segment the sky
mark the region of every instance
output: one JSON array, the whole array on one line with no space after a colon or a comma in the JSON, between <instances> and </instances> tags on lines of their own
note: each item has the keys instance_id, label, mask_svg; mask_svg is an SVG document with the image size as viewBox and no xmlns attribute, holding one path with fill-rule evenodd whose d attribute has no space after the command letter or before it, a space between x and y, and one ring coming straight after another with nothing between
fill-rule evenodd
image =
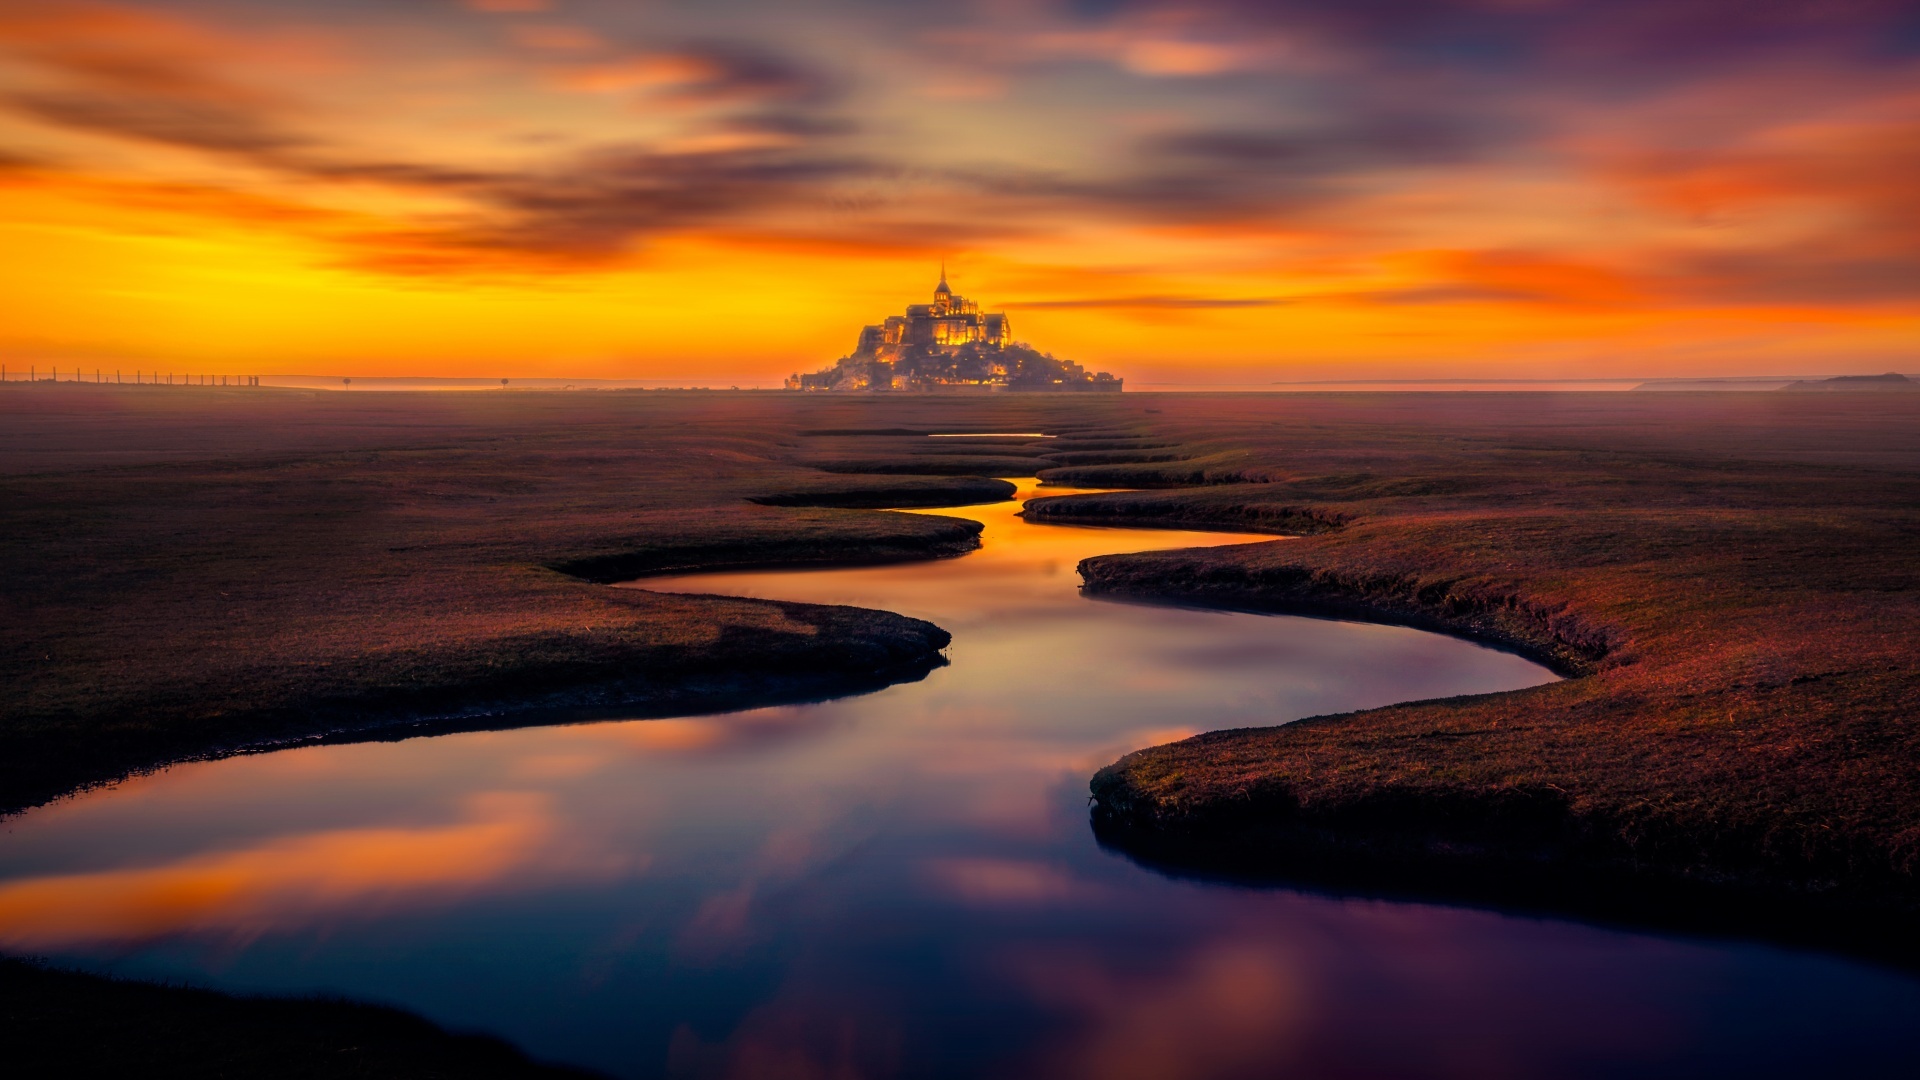
<instances>
[{"instance_id":1,"label":"sky","mask_svg":"<svg viewBox=\"0 0 1920 1080\"><path fill-rule=\"evenodd\" d=\"M536 376L765 382L845 355L861 326L928 298L944 260L954 290L1010 315L1018 339L1135 382L1837 374L1920 369L1920 10L1912 0L1139 0L822 0L152 0L118 3L0 0L0 361L40 365L379 376Z\"/></svg>"}]
</instances>

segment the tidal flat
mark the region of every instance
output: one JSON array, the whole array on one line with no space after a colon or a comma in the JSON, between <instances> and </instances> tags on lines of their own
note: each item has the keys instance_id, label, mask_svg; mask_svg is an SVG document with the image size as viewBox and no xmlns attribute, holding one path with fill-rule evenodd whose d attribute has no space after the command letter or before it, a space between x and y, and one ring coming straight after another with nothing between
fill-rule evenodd
<instances>
[{"instance_id":1,"label":"tidal flat","mask_svg":"<svg viewBox=\"0 0 1920 1080\"><path fill-rule=\"evenodd\" d=\"M1917 570L1912 542L1920 532L1920 410L1908 402L1757 395L1421 394L1223 396L818 398L765 393L332 394L32 385L0 392L8 618L0 790L15 809L169 761L298 744L547 722L598 707L665 716L822 698L921 677L940 663L949 629L903 614L814 603L607 589L604 583L643 575L772 566L877 564L963 555L978 543L976 522L847 507L950 506L1005 497L1004 476L1137 491L1033 501L1029 520L1286 534L1285 542L1096 557L1079 567L1091 590L1113 596L1404 622L1497 643L1545 661L1570 678L1527 689L1208 734L1134 753L1094 777L1096 825L1114 850L1182 874L1335 882L1556 906L1556 897L1519 887L1546 870L1608 885L1653 922L1677 884L1711 900L1765 898L1771 913L1753 932L1867 928L1844 947L1903 958L1899 919L1915 906ZM101 1008L147 1008L117 984L99 984ZM981 430L1055 435L935 442L926 436Z\"/></svg>"}]
</instances>

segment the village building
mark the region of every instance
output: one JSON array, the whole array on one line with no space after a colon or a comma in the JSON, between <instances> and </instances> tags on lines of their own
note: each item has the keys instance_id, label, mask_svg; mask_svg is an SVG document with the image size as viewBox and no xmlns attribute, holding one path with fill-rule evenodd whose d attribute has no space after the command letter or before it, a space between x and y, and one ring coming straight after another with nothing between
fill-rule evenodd
<instances>
[{"instance_id":1,"label":"village building","mask_svg":"<svg viewBox=\"0 0 1920 1080\"><path fill-rule=\"evenodd\" d=\"M982 313L977 302L952 293L943 268L931 303L909 305L904 313L862 328L854 350L831 366L813 374L794 374L785 381L787 389L810 391L1033 390L1120 392L1123 381L1105 373L1090 373L1074 362L1057 359L1013 340L1010 319L1005 313Z\"/></svg>"}]
</instances>

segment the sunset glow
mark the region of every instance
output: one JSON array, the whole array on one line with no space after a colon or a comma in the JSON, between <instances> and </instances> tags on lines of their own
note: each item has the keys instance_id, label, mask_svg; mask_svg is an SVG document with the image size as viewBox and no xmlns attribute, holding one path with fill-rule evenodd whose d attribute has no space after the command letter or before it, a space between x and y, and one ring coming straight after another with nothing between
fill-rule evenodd
<instances>
[{"instance_id":1,"label":"sunset glow","mask_svg":"<svg viewBox=\"0 0 1920 1080\"><path fill-rule=\"evenodd\" d=\"M423 0L407 3L0 0L0 355L7 363L379 375L690 379L765 384L847 353L862 322L924 298L944 257L956 289L1014 317L1022 339L1138 383L1355 378L1580 378L1910 370L1920 318L1920 19L1911 4L1753 5L1717 0L1190 3L627 3L610 0Z\"/></svg>"},{"instance_id":2,"label":"sunset glow","mask_svg":"<svg viewBox=\"0 0 1920 1080\"><path fill-rule=\"evenodd\" d=\"M540 807L524 796L500 792L475 799L474 820L439 827L347 829L278 838L246 849L207 853L163 865L45 877L0 886L0 942L11 948L41 948L102 940L136 940L180 931L218 931L242 937L320 913L376 910L384 901L418 902L425 896L460 893L526 868L551 827Z\"/></svg>"}]
</instances>

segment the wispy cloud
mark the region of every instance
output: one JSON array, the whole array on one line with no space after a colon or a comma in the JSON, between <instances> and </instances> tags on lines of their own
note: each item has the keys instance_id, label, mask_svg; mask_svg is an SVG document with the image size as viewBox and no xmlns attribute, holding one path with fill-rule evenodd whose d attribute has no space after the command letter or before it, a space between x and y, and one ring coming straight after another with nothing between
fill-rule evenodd
<instances>
[{"instance_id":1,"label":"wispy cloud","mask_svg":"<svg viewBox=\"0 0 1920 1080\"><path fill-rule=\"evenodd\" d=\"M465 6L475 11L499 14L522 14L546 12L554 8L554 0L462 0Z\"/></svg>"},{"instance_id":2,"label":"wispy cloud","mask_svg":"<svg viewBox=\"0 0 1920 1080\"><path fill-rule=\"evenodd\" d=\"M825 73L768 52L734 43L712 43L671 51L648 53L559 69L553 80L562 88L584 92L605 93L640 90L666 102L700 106L814 103L827 99L835 91L835 81Z\"/></svg>"},{"instance_id":3,"label":"wispy cloud","mask_svg":"<svg viewBox=\"0 0 1920 1080\"><path fill-rule=\"evenodd\" d=\"M10 95L3 103L15 112L49 124L114 137L164 144L183 148L272 159L309 145L307 140L243 107L191 97L69 92L32 92Z\"/></svg>"},{"instance_id":4,"label":"wispy cloud","mask_svg":"<svg viewBox=\"0 0 1920 1080\"><path fill-rule=\"evenodd\" d=\"M1133 323L1287 322L1358 312L1383 340L1455 333L1521 337L1614 332L1629 319L1737 323L1741 312L1786 312L1812 326L1920 304L1920 14L1907 0L1756 6L1743 0L1626 0L1605 4L1471 0L1115 0L1104 2L889 4L825 0L797 18L771 0L713 7L498 0L396 6L292 0L272 5L180 5L160 0L45 0L0 7L0 173L21 201L48 194L166 217L165 230L247 221L265 250L287 237L329 271L424 283L630 271L685 237L736 260L815 259L822 281L948 252L997 268L999 302L1071 326L1073 312L1134 312Z\"/></svg>"},{"instance_id":5,"label":"wispy cloud","mask_svg":"<svg viewBox=\"0 0 1920 1080\"><path fill-rule=\"evenodd\" d=\"M1285 297L1216 297L1173 295L1136 295L1126 296L1004 301L1003 306L1015 309L1087 310L1098 309L1138 310L1224 310L1274 307L1293 302Z\"/></svg>"},{"instance_id":6,"label":"wispy cloud","mask_svg":"<svg viewBox=\"0 0 1920 1080\"><path fill-rule=\"evenodd\" d=\"M547 169L457 182L446 186L469 201L472 210L451 219L362 236L347 260L352 265L407 274L457 273L466 270L565 270L603 267L629 253L636 242L661 233L684 232L774 204L788 204L824 182L862 170L858 160L761 151L667 154L636 148L598 150Z\"/></svg>"}]
</instances>

